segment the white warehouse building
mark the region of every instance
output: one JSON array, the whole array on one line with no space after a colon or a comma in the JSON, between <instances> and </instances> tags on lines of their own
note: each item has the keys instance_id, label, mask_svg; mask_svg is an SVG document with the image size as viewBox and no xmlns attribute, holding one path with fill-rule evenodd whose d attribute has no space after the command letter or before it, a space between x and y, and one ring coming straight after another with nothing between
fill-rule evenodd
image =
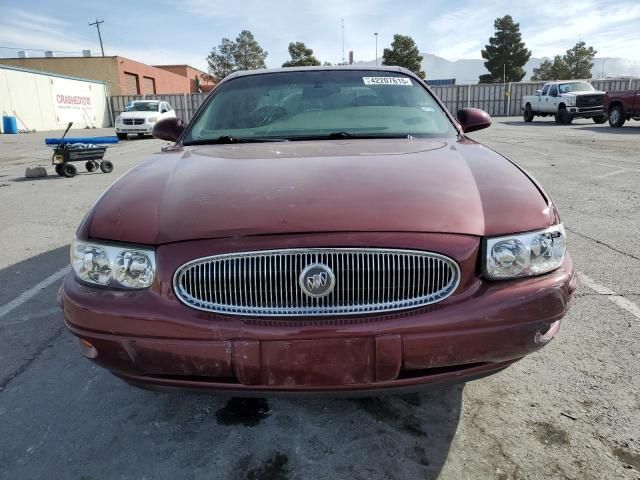
<instances>
[{"instance_id":1,"label":"white warehouse building","mask_svg":"<svg viewBox=\"0 0 640 480\"><path fill-rule=\"evenodd\" d=\"M42 131L64 129L69 122L73 122L75 128L94 127L98 128L111 126L111 117L109 109L107 85L103 82L72 77L46 72L31 70L0 64L0 116L15 116L19 130L33 130ZM3 125L0 120L0 130Z\"/></svg>"}]
</instances>

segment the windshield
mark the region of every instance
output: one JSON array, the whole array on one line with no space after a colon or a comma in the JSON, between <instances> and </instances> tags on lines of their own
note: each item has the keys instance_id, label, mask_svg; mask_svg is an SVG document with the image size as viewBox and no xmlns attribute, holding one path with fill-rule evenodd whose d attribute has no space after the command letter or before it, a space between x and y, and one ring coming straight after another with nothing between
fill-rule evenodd
<instances>
[{"instance_id":1,"label":"windshield","mask_svg":"<svg viewBox=\"0 0 640 480\"><path fill-rule=\"evenodd\" d=\"M573 83L559 84L559 92L562 93L580 92L587 91L593 91L595 90L592 85L587 82L571 82Z\"/></svg>"},{"instance_id":2,"label":"windshield","mask_svg":"<svg viewBox=\"0 0 640 480\"><path fill-rule=\"evenodd\" d=\"M159 102L131 102L125 109L126 112L137 111L151 111L155 112L158 111Z\"/></svg>"},{"instance_id":3,"label":"windshield","mask_svg":"<svg viewBox=\"0 0 640 480\"><path fill-rule=\"evenodd\" d=\"M322 70L275 73L245 76L225 82L217 89L184 137L183 144L202 143L224 138L265 140L273 139L288 140L317 138L382 137L449 137L457 135L453 125L428 91L414 79L399 72L356 70Z\"/></svg>"}]
</instances>

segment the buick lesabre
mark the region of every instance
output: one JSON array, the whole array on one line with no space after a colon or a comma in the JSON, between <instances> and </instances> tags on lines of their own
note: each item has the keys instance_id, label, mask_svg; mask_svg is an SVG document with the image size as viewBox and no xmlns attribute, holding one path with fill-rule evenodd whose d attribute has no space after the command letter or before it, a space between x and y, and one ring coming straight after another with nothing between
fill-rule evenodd
<instances>
[{"instance_id":1,"label":"buick lesabre","mask_svg":"<svg viewBox=\"0 0 640 480\"><path fill-rule=\"evenodd\" d=\"M515 163L469 138L467 133L490 126L490 117L482 110L462 109L454 118L420 78L399 67L321 67L236 72L219 83L187 126L174 117L156 123L152 134L172 144L138 165L109 188L86 215L71 246L72 272L64 279L59 298L67 324L83 354L126 381L139 386L202 389L239 395L370 394L405 391L444 381L466 381L495 373L544 346L556 335L577 283L557 208L545 190Z\"/></svg>"}]
</instances>

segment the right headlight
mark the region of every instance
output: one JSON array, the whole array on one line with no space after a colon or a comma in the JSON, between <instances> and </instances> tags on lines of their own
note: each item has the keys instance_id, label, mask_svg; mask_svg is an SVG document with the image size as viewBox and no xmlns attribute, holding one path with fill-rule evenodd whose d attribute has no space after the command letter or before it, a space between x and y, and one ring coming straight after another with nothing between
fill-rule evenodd
<instances>
[{"instance_id":1,"label":"right headlight","mask_svg":"<svg viewBox=\"0 0 640 480\"><path fill-rule=\"evenodd\" d=\"M71 246L70 259L74 272L79 279L90 284L129 289L136 289L147 288L152 284L155 273L155 251L147 248L125 247L107 245L91 242L85 242L75 239Z\"/></svg>"},{"instance_id":2,"label":"right headlight","mask_svg":"<svg viewBox=\"0 0 640 480\"><path fill-rule=\"evenodd\" d=\"M560 224L544 230L513 235L490 238L486 239L484 265L484 272L488 279L508 279L538 275L552 271L561 265L566 251L566 239L564 227Z\"/></svg>"}]
</instances>

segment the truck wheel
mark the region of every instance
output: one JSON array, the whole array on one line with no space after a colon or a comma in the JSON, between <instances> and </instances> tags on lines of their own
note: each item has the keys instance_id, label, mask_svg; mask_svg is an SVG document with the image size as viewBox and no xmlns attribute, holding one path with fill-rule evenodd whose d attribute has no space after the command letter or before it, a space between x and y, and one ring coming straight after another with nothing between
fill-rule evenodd
<instances>
[{"instance_id":1,"label":"truck wheel","mask_svg":"<svg viewBox=\"0 0 640 480\"><path fill-rule=\"evenodd\" d=\"M622 127L626 120L624 116L622 108L620 105L616 105L610 110L609 117L609 122L610 126L614 128L618 128Z\"/></svg>"},{"instance_id":2,"label":"truck wheel","mask_svg":"<svg viewBox=\"0 0 640 480\"><path fill-rule=\"evenodd\" d=\"M605 115L601 115L603 116L597 116L592 118L595 124L602 124L606 122L607 120L607 116Z\"/></svg>"},{"instance_id":3,"label":"truck wheel","mask_svg":"<svg viewBox=\"0 0 640 480\"><path fill-rule=\"evenodd\" d=\"M64 176L63 171L63 165L65 164L56 164L54 168L55 168L55 170L56 174L60 176Z\"/></svg>"},{"instance_id":4,"label":"truck wheel","mask_svg":"<svg viewBox=\"0 0 640 480\"><path fill-rule=\"evenodd\" d=\"M573 119L569 113L566 109L567 108L560 108L556 116L556 122L564 125L568 125L572 123Z\"/></svg>"},{"instance_id":5,"label":"truck wheel","mask_svg":"<svg viewBox=\"0 0 640 480\"><path fill-rule=\"evenodd\" d=\"M88 172L92 172L96 170L98 167L97 163L96 163L92 160L90 160L85 163L85 167Z\"/></svg>"},{"instance_id":6,"label":"truck wheel","mask_svg":"<svg viewBox=\"0 0 640 480\"><path fill-rule=\"evenodd\" d=\"M126 140L128 139L128 135L125 133L117 133L117 138L120 140Z\"/></svg>"},{"instance_id":7,"label":"truck wheel","mask_svg":"<svg viewBox=\"0 0 640 480\"><path fill-rule=\"evenodd\" d=\"M77 169L76 168L73 164L69 163L64 163L63 166L62 171L64 176L68 178L74 177L77 173Z\"/></svg>"},{"instance_id":8,"label":"truck wheel","mask_svg":"<svg viewBox=\"0 0 640 480\"><path fill-rule=\"evenodd\" d=\"M534 117L534 114L531 108L531 106L527 104L524 111L523 115L524 121L528 123L533 121Z\"/></svg>"},{"instance_id":9,"label":"truck wheel","mask_svg":"<svg viewBox=\"0 0 640 480\"><path fill-rule=\"evenodd\" d=\"M113 163L108 160L103 160L100 165L100 169L105 173L109 173L113 171Z\"/></svg>"}]
</instances>

